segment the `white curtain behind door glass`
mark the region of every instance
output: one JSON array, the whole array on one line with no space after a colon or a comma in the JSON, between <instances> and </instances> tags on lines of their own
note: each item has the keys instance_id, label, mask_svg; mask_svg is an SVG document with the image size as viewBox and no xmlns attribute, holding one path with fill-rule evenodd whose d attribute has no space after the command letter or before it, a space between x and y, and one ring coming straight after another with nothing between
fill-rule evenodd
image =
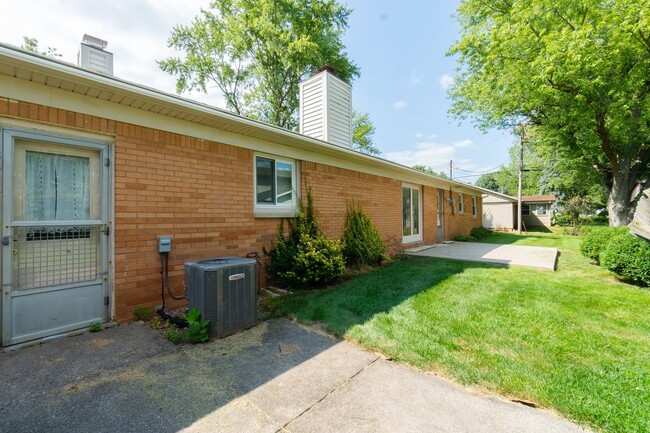
<instances>
[{"instance_id":1,"label":"white curtain behind door glass","mask_svg":"<svg viewBox=\"0 0 650 433\"><path fill-rule=\"evenodd\" d=\"M25 171L26 183L24 202L25 206L25 219L35 221L78 220L88 220L90 216L90 202L89 191L90 163L89 158L26 151Z\"/></svg>"}]
</instances>

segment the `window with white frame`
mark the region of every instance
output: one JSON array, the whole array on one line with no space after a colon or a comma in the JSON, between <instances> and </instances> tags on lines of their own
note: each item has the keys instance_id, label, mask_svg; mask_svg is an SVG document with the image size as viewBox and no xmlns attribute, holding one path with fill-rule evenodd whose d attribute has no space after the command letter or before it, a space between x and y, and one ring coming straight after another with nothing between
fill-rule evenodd
<instances>
[{"instance_id":1,"label":"window with white frame","mask_svg":"<svg viewBox=\"0 0 650 433\"><path fill-rule=\"evenodd\" d=\"M530 215L530 206L526 204L523 204L522 207L522 215Z\"/></svg>"},{"instance_id":2,"label":"window with white frame","mask_svg":"<svg viewBox=\"0 0 650 433\"><path fill-rule=\"evenodd\" d=\"M461 193L459 193L458 196L458 207L459 213L463 214L465 209L464 208L464 195Z\"/></svg>"},{"instance_id":3,"label":"window with white frame","mask_svg":"<svg viewBox=\"0 0 650 433\"><path fill-rule=\"evenodd\" d=\"M282 216L293 216L297 202L296 191L296 161L288 160L267 156L255 155L255 203L256 215L263 216L267 213L270 217L282 214Z\"/></svg>"},{"instance_id":4,"label":"window with white frame","mask_svg":"<svg viewBox=\"0 0 650 433\"><path fill-rule=\"evenodd\" d=\"M536 214L539 215L547 215L547 205L543 204L538 204L536 207Z\"/></svg>"},{"instance_id":5,"label":"window with white frame","mask_svg":"<svg viewBox=\"0 0 650 433\"><path fill-rule=\"evenodd\" d=\"M407 243L416 242L422 240L421 225L421 193L419 187L410 185L403 185L402 191L403 207L403 243Z\"/></svg>"},{"instance_id":6,"label":"window with white frame","mask_svg":"<svg viewBox=\"0 0 650 433\"><path fill-rule=\"evenodd\" d=\"M473 217L476 217L477 215L477 199L476 197L472 197L472 213Z\"/></svg>"}]
</instances>

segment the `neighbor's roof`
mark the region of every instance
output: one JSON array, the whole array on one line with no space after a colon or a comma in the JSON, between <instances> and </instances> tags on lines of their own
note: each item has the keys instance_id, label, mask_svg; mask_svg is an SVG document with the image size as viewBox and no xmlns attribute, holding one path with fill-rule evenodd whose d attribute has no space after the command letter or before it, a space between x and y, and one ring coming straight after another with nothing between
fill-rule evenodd
<instances>
[{"instance_id":1,"label":"neighbor's roof","mask_svg":"<svg viewBox=\"0 0 650 433\"><path fill-rule=\"evenodd\" d=\"M522 196L522 201L527 202L553 202L557 199L555 195L531 195L529 196Z\"/></svg>"},{"instance_id":2,"label":"neighbor's roof","mask_svg":"<svg viewBox=\"0 0 650 433\"><path fill-rule=\"evenodd\" d=\"M476 188L480 190L485 194L489 196L493 196L496 197L512 202L516 202L519 200L516 198L506 194L493 191L485 188L474 186Z\"/></svg>"},{"instance_id":3,"label":"neighbor's roof","mask_svg":"<svg viewBox=\"0 0 650 433\"><path fill-rule=\"evenodd\" d=\"M392 173L402 173L405 177L416 178L425 185L441 185L460 187L480 192L478 188L468 183L455 181L422 172L400 164L310 137L272 125L244 117L225 110L115 77L94 72L63 61L33 53L8 44L0 43L0 76L3 75L36 83L48 88L54 88L85 96L92 100L107 101L124 106L190 122L212 128L294 148L343 159L368 167ZM0 97L10 90L0 88Z\"/></svg>"}]
</instances>

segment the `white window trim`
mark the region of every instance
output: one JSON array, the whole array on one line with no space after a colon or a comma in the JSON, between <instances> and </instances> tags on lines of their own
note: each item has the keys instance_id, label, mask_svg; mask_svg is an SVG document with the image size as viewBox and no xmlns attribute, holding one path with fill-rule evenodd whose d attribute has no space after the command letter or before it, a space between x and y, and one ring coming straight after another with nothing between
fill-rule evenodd
<instances>
[{"instance_id":1,"label":"white window trim","mask_svg":"<svg viewBox=\"0 0 650 433\"><path fill-rule=\"evenodd\" d=\"M462 193L458 193L458 206L459 214L463 214L465 213L464 198L464 194Z\"/></svg>"},{"instance_id":2,"label":"white window trim","mask_svg":"<svg viewBox=\"0 0 650 433\"><path fill-rule=\"evenodd\" d=\"M548 205L544 204L537 204L536 206L535 213L536 215L541 216L547 216L548 214ZM544 213L539 213L539 207L542 206L544 207Z\"/></svg>"},{"instance_id":3,"label":"white window trim","mask_svg":"<svg viewBox=\"0 0 650 433\"><path fill-rule=\"evenodd\" d=\"M299 172L299 165L297 160L280 157L271 154L259 153L254 153L253 158L253 191L254 217L259 218L275 218L294 217L297 210L300 190L298 180L300 179ZM270 159L276 162L290 164L292 167L292 181L293 191L291 203L286 204L261 204L257 202L257 190L256 186L257 178L257 157Z\"/></svg>"},{"instance_id":4,"label":"white window trim","mask_svg":"<svg viewBox=\"0 0 650 433\"><path fill-rule=\"evenodd\" d=\"M423 230L422 217L423 205L422 188L418 185L409 184L403 183L399 193L401 197L403 188L407 188L414 189L418 190L419 200L419 207L418 209L419 213L418 217L419 225L419 233L415 235L402 236L403 240L403 244L413 243L422 241L423 237ZM403 201L403 196L402 199L402 213L404 204ZM401 225L403 233L403 220Z\"/></svg>"},{"instance_id":5,"label":"white window trim","mask_svg":"<svg viewBox=\"0 0 650 433\"><path fill-rule=\"evenodd\" d=\"M522 216L530 216L531 214L532 208L531 210L531 205L526 204L522 204ZM525 210L524 207L528 207L527 212L528 213L524 213Z\"/></svg>"}]
</instances>

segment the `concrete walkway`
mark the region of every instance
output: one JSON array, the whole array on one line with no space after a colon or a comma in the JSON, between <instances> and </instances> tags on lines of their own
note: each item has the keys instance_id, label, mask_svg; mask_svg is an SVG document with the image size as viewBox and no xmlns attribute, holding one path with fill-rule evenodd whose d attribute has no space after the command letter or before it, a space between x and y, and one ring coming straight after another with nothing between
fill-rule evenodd
<instances>
[{"instance_id":1,"label":"concrete walkway","mask_svg":"<svg viewBox=\"0 0 650 433\"><path fill-rule=\"evenodd\" d=\"M586 431L547 412L495 398L475 395L449 382L391 362L373 353L283 320L272 320L232 337L198 346L173 346L144 325L132 324L0 355L0 369L3 373L3 385L0 389L0 432L139 432L144 431L167 432L460 432L576 433Z\"/></svg>"},{"instance_id":2,"label":"concrete walkway","mask_svg":"<svg viewBox=\"0 0 650 433\"><path fill-rule=\"evenodd\" d=\"M519 266L555 270L558 254L557 248L496 244L469 242L454 242L452 243L439 243L406 250L406 254L415 256L443 258L470 261L494 263L506 265Z\"/></svg>"}]
</instances>

